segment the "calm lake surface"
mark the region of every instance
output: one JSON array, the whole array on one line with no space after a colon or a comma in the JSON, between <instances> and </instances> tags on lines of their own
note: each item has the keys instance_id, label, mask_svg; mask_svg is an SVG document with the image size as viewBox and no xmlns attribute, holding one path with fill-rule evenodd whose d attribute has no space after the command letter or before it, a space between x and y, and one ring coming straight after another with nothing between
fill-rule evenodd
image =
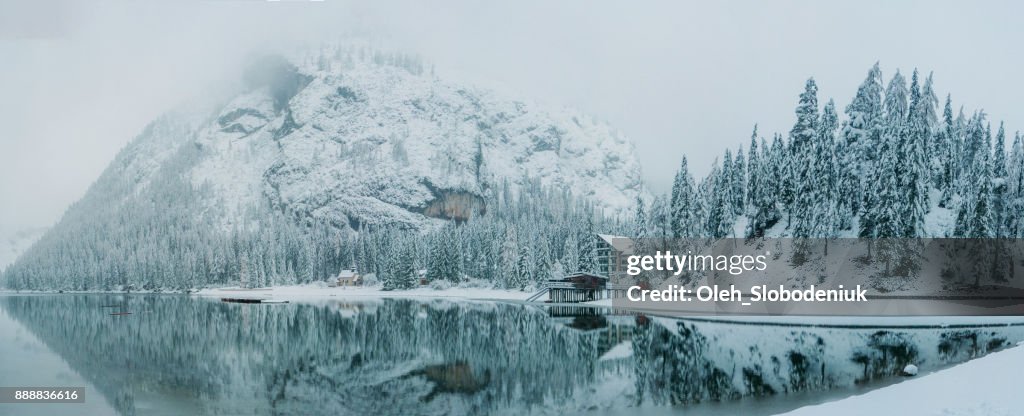
<instances>
[{"instance_id":1,"label":"calm lake surface","mask_svg":"<svg viewBox=\"0 0 1024 416\"><path fill-rule=\"evenodd\" d=\"M495 302L381 299L271 305L222 303L217 300L175 295L0 295L0 386L85 386L86 404L0 404L0 415L44 414L193 415L308 415L589 414L593 415L644 414L772 414L857 393L903 379L896 374L909 362L928 372L1024 341L1024 326L886 329L729 323L661 318L584 308L551 308Z\"/></svg>"}]
</instances>

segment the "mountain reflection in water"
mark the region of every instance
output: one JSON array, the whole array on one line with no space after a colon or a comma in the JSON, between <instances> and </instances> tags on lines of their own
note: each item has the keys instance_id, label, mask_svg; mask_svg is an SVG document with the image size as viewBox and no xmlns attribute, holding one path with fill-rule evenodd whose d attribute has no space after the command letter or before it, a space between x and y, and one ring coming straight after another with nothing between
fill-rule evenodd
<instances>
[{"instance_id":1,"label":"mountain reflection in water","mask_svg":"<svg viewBox=\"0 0 1024 416\"><path fill-rule=\"evenodd\" d=\"M60 355L122 414L176 414L185 409L194 414L263 414L286 415L345 414L441 415L452 414L558 414L608 408L628 410L639 405L675 409L680 413L703 402L826 391L894 377L910 362L926 371L972 358L1024 339L1024 327L911 329L865 329L740 324L609 314L605 310L582 308L553 309L505 303L434 300L384 300L275 305L227 304L208 299L171 295L43 295L37 296L0 296L0 307Z\"/></svg>"}]
</instances>

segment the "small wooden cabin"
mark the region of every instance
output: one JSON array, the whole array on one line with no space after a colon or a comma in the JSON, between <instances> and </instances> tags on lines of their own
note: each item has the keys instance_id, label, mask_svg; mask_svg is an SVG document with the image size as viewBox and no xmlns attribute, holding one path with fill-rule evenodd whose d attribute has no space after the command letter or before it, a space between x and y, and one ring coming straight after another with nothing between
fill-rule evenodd
<instances>
[{"instance_id":1,"label":"small wooden cabin","mask_svg":"<svg viewBox=\"0 0 1024 416\"><path fill-rule=\"evenodd\" d=\"M361 286L363 281L361 276L356 270L346 269L341 271L340 271L337 277L337 286L341 287L348 286Z\"/></svg>"}]
</instances>

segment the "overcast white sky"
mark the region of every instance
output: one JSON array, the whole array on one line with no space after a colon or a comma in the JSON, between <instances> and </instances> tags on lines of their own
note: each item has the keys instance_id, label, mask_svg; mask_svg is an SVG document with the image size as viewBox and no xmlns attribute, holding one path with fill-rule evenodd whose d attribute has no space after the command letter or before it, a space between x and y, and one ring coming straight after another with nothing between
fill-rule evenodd
<instances>
[{"instance_id":1,"label":"overcast white sky","mask_svg":"<svg viewBox=\"0 0 1024 416\"><path fill-rule=\"evenodd\" d=\"M1020 44L1024 39L1023 8L1019 2L861 1L560 1L346 2L330 0L321 3L212 0L167 2L0 1L0 226L50 225L83 192L122 147L150 120L216 81L231 78L246 55L262 49L282 49L352 35L371 36L395 48L415 52L436 65L440 77L456 74L499 83L523 96L554 104L576 107L614 125L634 141L649 184L657 191L665 190L683 153L700 176L724 149L748 142L753 123L760 123L762 135L789 131L797 98L807 77L817 78L822 104L832 96L842 111L871 65L880 60L886 79L896 71L934 70L938 92L970 110L983 107L994 120L1006 120L1010 132L1024 128Z\"/></svg>"}]
</instances>

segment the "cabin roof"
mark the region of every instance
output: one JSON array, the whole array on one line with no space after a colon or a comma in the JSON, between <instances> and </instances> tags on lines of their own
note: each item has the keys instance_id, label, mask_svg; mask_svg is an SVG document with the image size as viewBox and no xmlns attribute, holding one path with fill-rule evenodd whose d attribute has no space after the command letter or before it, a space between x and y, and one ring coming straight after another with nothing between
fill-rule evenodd
<instances>
[{"instance_id":1,"label":"cabin roof","mask_svg":"<svg viewBox=\"0 0 1024 416\"><path fill-rule=\"evenodd\" d=\"M568 281L574 278L584 277L591 278L601 279L607 281L608 277L591 273L581 272L572 273L567 275L563 278L559 279L548 279L548 281L557 282L561 282Z\"/></svg>"},{"instance_id":2,"label":"cabin roof","mask_svg":"<svg viewBox=\"0 0 1024 416\"><path fill-rule=\"evenodd\" d=\"M357 276L357 274L355 271L346 269L339 272L338 277L339 278L353 278Z\"/></svg>"},{"instance_id":3,"label":"cabin roof","mask_svg":"<svg viewBox=\"0 0 1024 416\"><path fill-rule=\"evenodd\" d=\"M568 278L577 277L593 277L603 279L608 279L606 276L594 274L593 273L581 272L575 272L577 273L572 273L567 276Z\"/></svg>"}]
</instances>

